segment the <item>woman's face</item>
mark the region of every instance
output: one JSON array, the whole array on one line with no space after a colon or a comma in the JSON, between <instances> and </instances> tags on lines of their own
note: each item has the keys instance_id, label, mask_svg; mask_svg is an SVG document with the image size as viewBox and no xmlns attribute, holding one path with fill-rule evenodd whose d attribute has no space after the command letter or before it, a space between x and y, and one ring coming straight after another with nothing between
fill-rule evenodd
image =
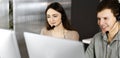
<instances>
[{"instance_id":1,"label":"woman's face","mask_svg":"<svg viewBox=\"0 0 120 58\"><path fill-rule=\"evenodd\" d=\"M104 34L106 31L110 31L113 27L116 22L116 18L112 12L111 9L105 9L97 13L98 23L98 24Z\"/></svg>"},{"instance_id":2,"label":"woman's face","mask_svg":"<svg viewBox=\"0 0 120 58\"><path fill-rule=\"evenodd\" d=\"M57 25L61 24L62 20L61 22L61 13L51 8L48 9L46 15L47 13L47 20L49 24L51 27L54 26L59 26Z\"/></svg>"}]
</instances>

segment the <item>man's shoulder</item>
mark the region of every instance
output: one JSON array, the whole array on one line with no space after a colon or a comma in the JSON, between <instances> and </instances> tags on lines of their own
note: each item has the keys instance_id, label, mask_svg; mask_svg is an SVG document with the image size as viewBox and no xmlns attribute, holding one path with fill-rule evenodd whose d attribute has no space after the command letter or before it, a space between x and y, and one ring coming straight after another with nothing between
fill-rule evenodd
<instances>
[{"instance_id":1,"label":"man's shoulder","mask_svg":"<svg viewBox=\"0 0 120 58\"><path fill-rule=\"evenodd\" d=\"M102 32L99 32L95 34L93 38L101 38L102 36Z\"/></svg>"}]
</instances>

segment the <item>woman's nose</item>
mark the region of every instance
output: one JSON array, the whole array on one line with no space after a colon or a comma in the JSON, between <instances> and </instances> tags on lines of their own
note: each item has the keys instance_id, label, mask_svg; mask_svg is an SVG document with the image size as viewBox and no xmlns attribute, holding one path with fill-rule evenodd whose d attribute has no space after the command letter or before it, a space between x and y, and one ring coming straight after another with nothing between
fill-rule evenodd
<instances>
[{"instance_id":1,"label":"woman's nose","mask_svg":"<svg viewBox=\"0 0 120 58\"><path fill-rule=\"evenodd\" d=\"M54 21L54 18L52 16L51 21Z\"/></svg>"}]
</instances>

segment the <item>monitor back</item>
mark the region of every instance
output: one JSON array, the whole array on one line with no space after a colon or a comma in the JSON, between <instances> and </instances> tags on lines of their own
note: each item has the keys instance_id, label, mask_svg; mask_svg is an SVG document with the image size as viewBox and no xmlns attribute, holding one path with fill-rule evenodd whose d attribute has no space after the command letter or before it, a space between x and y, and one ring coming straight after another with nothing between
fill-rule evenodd
<instances>
[{"instance_id":1,"label":"monitor back","mask_svg":"<svg viewBox=\"0 0 120 58\"><path fill-rule=\"evenodd\" d=\"M32 33L26 32L24 32L25 39L27 47L27 49L29 54L29 58L84 58L84 53L83 44L81 42L77 41L68 40L57 38L46 36Z\"/></svg>"},{"instance_id":2,"label":"monitor back","mask_svg":"<svg viewBox=\"0 0 120 58\"><path fill-rule=\"evenodd\" d=\"M10 30L0 29L0 58L21 58L18 47L17 42L15 38L13 32L14 34L14 32Z\"/></svg>"}]
</instances>

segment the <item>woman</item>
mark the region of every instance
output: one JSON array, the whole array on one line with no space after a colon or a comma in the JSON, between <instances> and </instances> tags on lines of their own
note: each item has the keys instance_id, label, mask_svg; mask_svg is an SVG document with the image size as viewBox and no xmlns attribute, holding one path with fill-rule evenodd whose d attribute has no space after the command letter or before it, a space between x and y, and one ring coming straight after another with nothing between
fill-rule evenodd
<instances>
[{"instance_id":1,"label":"woman","mask_svg":"<svg viewBox=\"0 0 120 58\"><path fill-rule=\"evenodd\" d=\"M50 36L54 37L67 39L74 40L79 40L79 36L78 32L72 29L67 17L65 12L63 8L58 2L53 2L55 3L51 3L47 8L45 12L46 18L46 27L41 30L41 34Z\"/></svg>"}]
</instances>

